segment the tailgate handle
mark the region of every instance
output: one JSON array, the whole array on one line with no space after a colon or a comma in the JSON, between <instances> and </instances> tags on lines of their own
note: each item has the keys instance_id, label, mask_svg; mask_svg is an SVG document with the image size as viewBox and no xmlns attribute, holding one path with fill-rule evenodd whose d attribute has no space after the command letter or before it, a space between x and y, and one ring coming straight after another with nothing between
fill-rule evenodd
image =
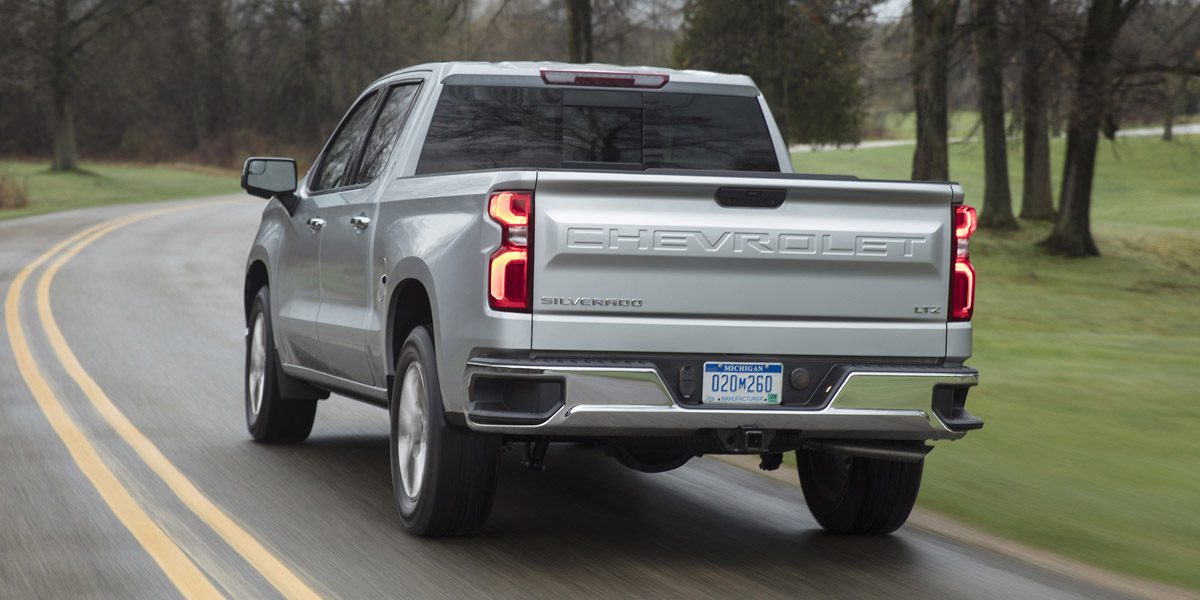
<instances>
[{"instance_id":1,"label":"tailgate handle","mask_svg":"<svg viewBox=\"0 0 1200 600\"><path fill-rule=\"evenodd\" d=\"M724 207L773 208L779 208L786 199L788 189L778 188L745 188L723 187L717 189L715 197L718 204Z\"/></svg>"}]
</instances>

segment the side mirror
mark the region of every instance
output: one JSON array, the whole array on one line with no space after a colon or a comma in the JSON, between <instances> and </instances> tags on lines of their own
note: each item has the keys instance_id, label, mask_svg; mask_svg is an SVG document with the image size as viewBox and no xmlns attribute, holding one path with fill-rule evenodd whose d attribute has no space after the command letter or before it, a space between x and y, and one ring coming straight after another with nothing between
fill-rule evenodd
<instances>
[{"instance_id":1,"label":"side mirror","mask_svg":"<svg viewBox=\"0 0 1200 600\"><path fill-rule=\"evenodd\" d=\"M282 198L293 195L297 188L297 172L295 159L286 158L251 157L245 161L241 181L241 187L251 195L268 199L278 196Z\"/></svg>"}]
</instances>

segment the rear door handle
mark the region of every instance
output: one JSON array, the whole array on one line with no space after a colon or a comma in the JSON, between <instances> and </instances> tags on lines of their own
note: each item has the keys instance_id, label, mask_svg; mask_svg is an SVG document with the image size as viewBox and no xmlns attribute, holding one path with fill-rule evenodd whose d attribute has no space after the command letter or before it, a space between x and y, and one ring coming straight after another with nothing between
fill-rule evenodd
<instances>
[{"instance_id":1,"label":"rear door handle","mask_svg":"<svg viewBox=\"0 0 1200 600\"><path fill-rule=\"evenodd\" d=\"M307 225L313 232L317 232L325 226L326 222L325 220L317 217L312 217L307 220Z\"/></svg>"},{"instance_id":2,"label":"rear door handle","mask_svg":"<svg viewBox=\"0 0 1200 600\"><path fill-rule=\"evenodd\" d=\"M357 230L363 230L369 225L370 221L369 217L363 216L353 216L350 218L350 222Z\"/></svg>"}]
</instances>

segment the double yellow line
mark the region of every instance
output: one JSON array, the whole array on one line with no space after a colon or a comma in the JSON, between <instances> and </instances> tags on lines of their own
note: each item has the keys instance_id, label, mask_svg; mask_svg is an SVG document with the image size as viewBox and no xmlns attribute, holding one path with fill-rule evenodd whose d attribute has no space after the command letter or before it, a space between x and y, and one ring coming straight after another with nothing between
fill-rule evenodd
<instances>
[{"instance_id":1,"label":"double yellow line","mask_svg":"<svg viewBox=\"0 0 1200 600\"><path fill-rule=\"evenodd\" d=\"M41 325L58 360L95 409L175 495L187 507L251 565L285 597L297 599L319 598L318 594L254 537L212 502L122 413L81 365L58 327L50 307L50 290L54 277L64 264L93 242L117 229L145 219L194 207L190 205L143 212L110 220L90 227L60 242L24 267L11 282L5 299L4 318L18 370L42 411L80 469L89 479L104 501L185 598L223 598L222 594L189 557L147 513L105 463L88 437L66 410L40 369L34 357L20 319L20 297L25 284L36 269L53 259L37 282L36 305Z\"/></svg>"}]
</instances>

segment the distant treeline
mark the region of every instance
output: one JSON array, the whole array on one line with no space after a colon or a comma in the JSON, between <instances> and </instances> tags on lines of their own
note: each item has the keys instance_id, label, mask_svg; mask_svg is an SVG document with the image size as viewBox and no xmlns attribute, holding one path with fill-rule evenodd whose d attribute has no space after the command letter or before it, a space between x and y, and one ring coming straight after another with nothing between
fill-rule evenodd
<instances>
[{"instance_id":1,"label":"distant treeline","mask_svg":"<svg viewBox=\"0 0 1200 600\"><path fill-rule=\"evenodd\" d=\"M157 161L184 160L231 166L247 153L293 153L310 158L357 93L377 77L408 65L439 60L567 59L566 14L561 2L533 0L84 0L0 0L4 25L0 43L0 155L48 156L73 143L83 156ZM629 64L669 64L679 21L680 2L613 1L599 2L593 16L596 59Z\"/></svg>"},{"instance_id":2,"label":"distant treeline","mask_svg":"<svg viewBox=\"0 0 1200 600\"><path fill-rule=\"evenodd\" d=\"M1051 129L1067 130L1085 97L1102 133L1110 133L1128 120L1172 122L1176 115L1195 112L1200 101L1200 0L915 0L900 14L888 3L889 16L877 18L878 0L0 0L0 155L52 156L55 169L75 169L79 156L152 161L192 161L232 167L250 153L288 154L309 160L355 95L375 78L408 65L437 60L566 60L703 69L749 74L759 84L789 142L848 144L872 130L868 112L915 112L920 141L913 176L945 178L945 113L956 109L979 110L994 131L996 111L1011 116L1004 137L1019 136L1030 115L1043 116ZM1079 64L1099 51L1103 81L1085 82L1100 93L1079 95Z\"/></svg>"},{"instance_id":3,"label":"distant treeline","mask_svg":"<svg viewBox=\"0 0 1200 600\"><path fill-rule=\"evenodd\" d=\"M157 161L181 159L230 166L246 153L291 153L309 158L355 95L376 77L407 65L436 60L568 60L635 65L655 65L742 72L755 77L767 94L779 122L794 141L845 143L860 139L864 99L858 58L873 0L838 0L815 2L716 0L207 0L0 0L8 28L0 38L0 104L0 154L53 156L56 169L73 169L79 156Z\"/></svg>"},{"instance_id":4,"label":"distant treeline","mask_svg":"<svg viewBox=\"0 0 1200 600\"><path fill-rule=\"evenodd\" d=\"M406 65L439 60L553 60L670 66L747 73L759 81L790 141L849 143L861 138L864 98L859 55L875 0L824 0L813 2L771 0L191 0L0 0L7 28L0 37L0 155L54 156L55 169L73 169L80 156L156 161L185 160L232 166L246 153L290 153L309 158L356 94L375 78Z\"/></svg>"}]
</instances>

